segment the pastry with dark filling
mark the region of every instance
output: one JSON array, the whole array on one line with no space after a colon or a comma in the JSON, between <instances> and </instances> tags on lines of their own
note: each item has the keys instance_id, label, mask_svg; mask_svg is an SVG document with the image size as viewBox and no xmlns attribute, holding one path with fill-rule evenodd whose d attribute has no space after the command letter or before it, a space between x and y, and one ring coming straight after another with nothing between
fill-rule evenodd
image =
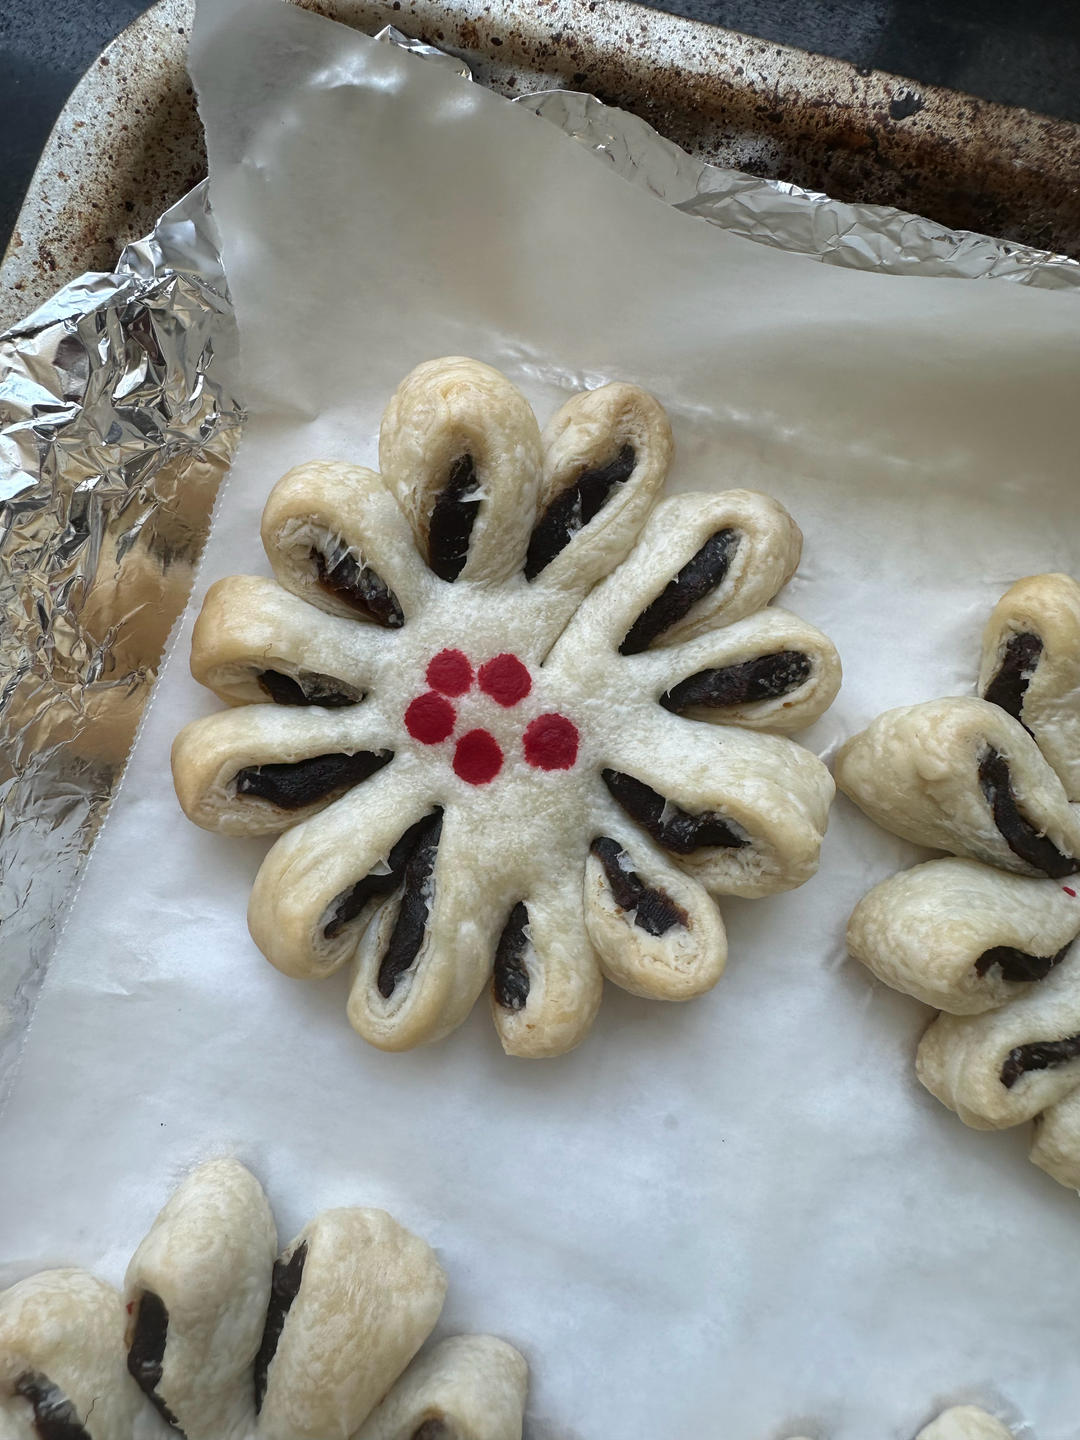
<instances>
[{"instance_id":1,"label":"pastry with dark filling","mask_svg":"<svg viewBox=\"0 0 1080 1440\"><path fill-rule=\"evenodd\" d=\"M848 925L848 949L881 979L944 1012L928 1029L918 1049L917 1072L927 1088L974 1128L999 1128L1037 1120L1032 1159L1062 1183L1080 1189L1080 943L1080 780L1080 584L1057 574L1021 579L998 602L985 632L979 697L948 698L885 713L844 747L835 766L839 786L881 825L904 838L959 857L930 861L879 883L857 906Z\"/></svg>"},{"instance_id":2,"label":"pastry with dark filling","mask_svg":"<svg viewBox=\"0 0 1080 1440\"><path fill-rule=\"evenodd\" d=\"M485 989L504 1049L520 1056L556 1056L581 1041L596 1015L604 977L644 997L684 1001L711 989L725 968L726 940L715 896L766 896L800 885L815 872L833 786L821 761L786 737L823 714L841 683L836 650L821 632L771 603L799 563L802 535L785 509L767 496L741 491L660 498L674 447L665 411L644 391L620 382L571 397L541 431L528 402L501 374L478 362L453 357L421 366L404 380L386 410L379 438L380 473L336 462L300 465L276 485L263 512L262 538L275 578L233 577L211 586L193 634L192 673L233 707L187 727L173 746L174 779L183 810L204 828L236 835L280 835L256 877L248 917L253 939L277 968L300 979L351 970L348 1019L367 1041L391 1051L437 1040L461 1023Z\"/></svg>"},{"instance_id":3,"label":"pastry with dark filling","mask_svg":"<svg viewBox=\"0 0 1080 1440\"><path fill-rule=\"evenodd\" d=\"M267 1200L254 1176L234 1160L216 1160L192 1172L161 1211L128 1267L123 1296L80 1270L42 1272L0 1294L0 1434L13 1440L131 1440L155 1430L146 1424L151 1406L171 1432L191 1440L354 1440L413 1440L425 1424L443 1440L520 1440L528 1376L525 1361L513 1347L489 1335L455 1336L416 1357L441 1314L447 1281L430 1248L381 1210L346 1208L323 1211L281 1252Z\"/></svg>"}]
</instances>

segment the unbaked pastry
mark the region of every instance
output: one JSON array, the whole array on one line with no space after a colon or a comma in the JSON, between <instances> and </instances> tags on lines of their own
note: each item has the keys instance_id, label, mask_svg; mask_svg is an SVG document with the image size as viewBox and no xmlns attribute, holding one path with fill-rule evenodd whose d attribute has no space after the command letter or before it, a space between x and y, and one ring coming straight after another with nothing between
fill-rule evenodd
<instances>
[{"instance_id":1,"label":"unbaked pastry","mask_svg":"<svg viewBox=\"0 0 1080 1440\"><path fill-rule=\"evenodd\" d=\"M710 989L726 964L725 929L711 895L763 896L798 886L814 873L833 792L831 777L815 756L775 732L804 728L829 706L841 681L836 650L821 632L769 603L797 567L802 536L786 511L769 497L744 491L658 499L673 451L666 413L647 393L622 383L574 396L541 431L526 400L494 369L454 357L421 365L398 387L381 424L379 473L334 461L300 465L276 485L265 508L261 536L276 578L234 577L211 586L193 635L192 674L234 707L188 725L173 746L173 772L181 806L198 825L231 835L278 835L253 885L250 932L269 960L292 977L319 978L351 965L350 1022L372 1044L395 1051L440 1038L460 1024L486 986L503 1048L518 1056L551 1056L572 1048L593 1023L604 976L639 995L682 1001Z\"/></svg>"},{"instance_id":2,"label":"unbaked pastry","mask_svg":"<svg viewBox=\"0 0 1080 1440\"><path fill-rule=\"evenodd\" d=\"M965 1405L950 1408L921 1430L914 1440L1012 1440L1012 1433L1002 1422L976 1406Z\"/></svg>"},{"instance_id":3,"label":"unbaked pastry","mask_svg":"<svg viewBox=\"0 0 1080 1440\"><path fill-rule=\"evenodd\" d=\"M915 1440L1013 1440L1011 1431L987 1412L975 1406L966 1405L949 1408L915 1435ZM807 1440L807 1437L794 1437L794 1440Z\"/></svg>"},{"instance_id":4,"label":"unbaked pastry","mask_svg":"<svg viewBox=\"0 0 1080 1440\"><path fill-rule=\"evenodd\" d=\"M166 1422L191 1440L348 1440L358 1432L367 1440L520 1440L527 1383L526 1361L511 1346L490 1336L454 1336L410 1363L439 1319L447 1283L431 1249L379 1209L336 1209L320 1213L280 1255L272 1214L258 1181L237 1161L217 1159L192 1172L162 1210L128 1267L123 1296L80 1270L42 1272L0 1294L0 1435L15 1440L132 1440L148 1400Z\"/></svg>"},{"instance_id":5,"label":"unbaked pastry","mask_svg":"<svg viewBox=\"0 0 1080 1440\"><path fill-rule=\"evenodd\" d=\"M917 1070L922 1083L973 1128L999 1128L1037 1119L1031 1158L1061 1183L1080 1189L1080 945L1080 781L1080 585L1065 575L1028 577L1012 586L995 609L985 630L979 698L950 698L887 712L842 749L835 768L839 787L885 828L914 842L952 851L957 858L933 860L881 882L855 908L848 927L848 949L887 983L945 1012L929 1027L918 1049Z\"/></svg>"}]
</instances>

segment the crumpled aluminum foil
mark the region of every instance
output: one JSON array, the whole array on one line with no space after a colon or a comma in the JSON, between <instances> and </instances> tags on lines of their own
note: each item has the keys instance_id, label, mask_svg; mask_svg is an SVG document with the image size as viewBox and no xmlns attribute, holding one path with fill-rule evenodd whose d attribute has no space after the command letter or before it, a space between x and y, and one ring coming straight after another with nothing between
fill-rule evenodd
<instances>
[{"instance_id":1,"label":"crumpled aluminum foil","mask_svg":"<svg viewBox=\"0 0 1080 1440\"><path fill-rule=\"evenodd\" d=\"M647 122L582 93L554 90L519 97L514 103L526 106L605 159L618 173L685 213L698 216L746 238L844 267L889 273L960 278L994 278L1051 289L1080 289L1080 261L970 232L951 230L933 221L889 207L846 203L794 185L704 163L657 133Z\"/></svg>"},{"instance_id":2,"label":"crumpled aluminum foil","mask_svg":"<svg viewBox=\"0 0 1080 1440\"><path fill-rule=\"evenodd\" d=\"M171 629L186 601L217 489L237 443L243 415L228 378L237 338L205 182L164 214L151 235L125 249L113 274L85 274L22 323L0 336L0 864L0 1078L23 1034L76 876L111 797ZM801 188L703 164L660 136L645 122L585 94L552 90L515 100L604 158L620 175L680 209L752 239L837 264L889 272L1004 279L1053 288L1080 288L1080 263L976 235L959 233L889 208L843 204ZM387 28L377 37L471 79L466 62Z\"/></svg>"},{"instance_id":3,"label":"crumpled aluminum foil","mask_svg":"<svg viewBox=\"0 0 1080 1440\"><path fill-rule=\"evenodd\" d=\"M205 182L163 215L152 236L125 248L113 274L85 274L0 339L0 1077L4 1074L27 1021L70 892L122 767L172 625L187 599L215 494L239 438L242 412L222 373L235 346L235 329Z\"/></svg>"}]
</instances>

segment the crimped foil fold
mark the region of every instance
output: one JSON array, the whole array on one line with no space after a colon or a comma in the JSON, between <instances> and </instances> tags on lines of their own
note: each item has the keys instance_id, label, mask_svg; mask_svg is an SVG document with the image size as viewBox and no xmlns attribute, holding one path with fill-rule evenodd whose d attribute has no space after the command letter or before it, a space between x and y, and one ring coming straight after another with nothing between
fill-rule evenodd
<instances>
[{"instance_id":1,"label":"crimped foil fold","mask_svg":"<svg viewBox=\"0 0 1080 1440\"><path fill-rule=\"evenodd\" d=\"M151 235L125 248L113 274L85 274L0 339L0 1078L5 1073L28 1019L70 891L109 801L171 629L188 595L216 492L237 443L243 416L230 379L235 329L205 181L163 215ZM1056 289L1080 288L1080 263L938 224L887 208L845 204L797 187L707 165L682 151L638 118L579 93L551 90L516 99L671 206L757 241L840 265L891 273L998 279ZM466 62L386 28L378 38L471 79Z\"/></svg>"}]
</instances>

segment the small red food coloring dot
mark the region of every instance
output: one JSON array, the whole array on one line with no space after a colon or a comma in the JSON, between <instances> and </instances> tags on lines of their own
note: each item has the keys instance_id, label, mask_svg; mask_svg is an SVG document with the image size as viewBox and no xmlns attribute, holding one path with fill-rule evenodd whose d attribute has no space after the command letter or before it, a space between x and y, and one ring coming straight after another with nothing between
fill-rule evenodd
<instances>
[{"instance_id":1,"label":"small red food coloring dot","mask_svg":"<svg viewBox=\"0 0 1080 1440\"><path fill-rule=\"evenodd\" d=\"M405 713L405 724L409 734L420 743L429 745L438 744L450 736L454 727L456 716L454 707L443 696L427 692L411 701Z\"/></svg>"},{"instance_id":2,"label":"small red food coloring dot","mask_svg":"<svg viewBox=\"0 0 1080 1440\"><path fill-rule=\"evenodd\" d=\"M502 766L503 754L494 737L487 730L475 729L468 732L458 740L454 753L453 768L456 774L465 781L474 785L487 784L496 777Z\"/></svg>"},{"instance_id":3,"label":"small red food coloring dot","mask_svg":"<svg viewBox=\"0 0 1080 1440\"><path fill-rule=\"evenodd\" d=\"M1077 898L1077 891L1067 886L1063 886L1063 891L1068 895L1073 898Z\"/></svg>"},{"instance_id":4,"label":"small red food coloring dot","mask_svg":"<svg viewBox=\"0 0 1080 1440\"><path fill-rule=\"evenodd\" d=\"M544 770L571 769L576 762L579 744L579 734L575 725L567 718L557 713L548 713L535 718L526 728L523 739L525 758L531 766Z\"/></svg>"},{"instance_id":5,"label":"small red food coloring dot","mask_svg":"<svg viewBox=\"0 0 1080 1440\"><path fill-rule=\"evenodd\" d=\"M479 688L502 707L510 708L529 695L532 687L530 674L525 665L513 654L503 653L481 665L478 675Z\"/></svg>"},{"instance_id":6,"label":"small red food coloring dot","mask_svg":"<svg viewBox=\"0 0 1080 1440\"><path fill-rule=\"evenodd\" d=\"M470 689L473 678L472 666L464 653L456 649L444 649L432 658L427 668L426 679L431 688L445 695L456 697L464 694Z\"/></svg>"}]
</instances>

